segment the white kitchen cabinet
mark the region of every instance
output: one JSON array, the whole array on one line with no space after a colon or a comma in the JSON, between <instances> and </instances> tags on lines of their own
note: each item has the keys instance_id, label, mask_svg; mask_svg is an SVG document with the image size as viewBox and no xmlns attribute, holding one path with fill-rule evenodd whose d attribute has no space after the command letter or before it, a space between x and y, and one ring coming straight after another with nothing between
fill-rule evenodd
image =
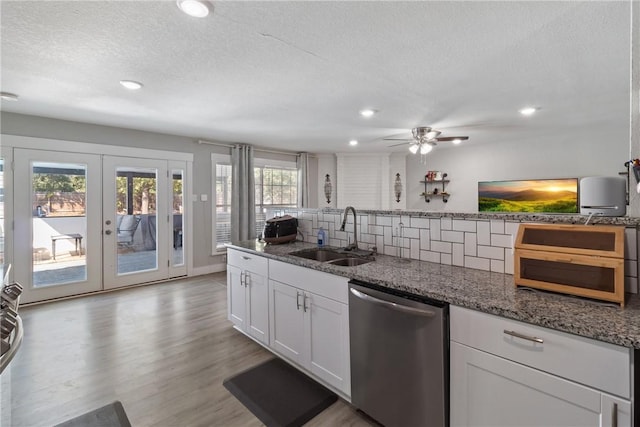
<instances>
[{"instance_id":1,"label":"white kitchen cabinet","mask_svg":"<svg viewBox=\"0 0 640 427\"><path fill-rule=\"evenodd\" d=\"M276 281L269 280L270 298L270 326L271 348L345 394L350 396L349 340L348 333L348 305L303 289Z\"/></svg>"},{"instance_id":2,"label":"white kitchen cabinet","mask_svg":"<svg viewBox=\"0 0 640 427\"><path fill-rule=\"evenodd\" d=\"M451 426L558 426L631 427L631 420L630 386L631 376L623 377L630 367L629 352L623 348L461 308L451 306L450 385L450 404ZM613 396L598 388L618 390L623 396ZM594 371L603 371L602 376L612 375L608 381L592 375ZM593 358L601 362L592 366Z\"/></svg>"},{"instance_id":3,"label":"white kitchen cabinet","mask_svg":"<svg viewBox=\"0 0 640 427\"><path fill-rule=\"evenodd\" d=\"M264 258L239 252L239 251L228 250L227 282L228 318L236 327L258 341L268 345L269 339L268 278L268 261Z\"/></svg>"}]
</instances>

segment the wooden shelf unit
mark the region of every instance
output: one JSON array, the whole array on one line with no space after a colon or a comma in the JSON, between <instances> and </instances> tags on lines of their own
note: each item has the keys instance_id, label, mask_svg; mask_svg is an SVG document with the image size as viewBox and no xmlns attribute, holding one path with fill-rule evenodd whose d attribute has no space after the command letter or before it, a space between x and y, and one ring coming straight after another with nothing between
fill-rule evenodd
<instances>
[{"instance_id":1,"label":"wooden shelf unit","mask_svg":"<svg viewBox=\"0 0 640 427\"><path fill-rule=\"evenodd\" d=\"M433 180L427 180L425 176L425 180L419 182L424 184L424 191L421 195L425 197L425 202L429 203L432 197L443 197L443 202L447 203L450 194L445 191L446 185L451 181L447 179ZM433 184L442 185L442 190L435 188L429 186Z\"/></svg>"},{"instance_id":2,"label":"wooden shelf unit","mask_svg":"<svg viewBox=\"0 0 640 427\"><path fill-rule=\"evenodd\" d=\"M515 244L514 271L515 286L523 286L613 302L624 306L624 227L616 226L596 226L545 224L520 224Z\"/></svg>"}]
</instances>

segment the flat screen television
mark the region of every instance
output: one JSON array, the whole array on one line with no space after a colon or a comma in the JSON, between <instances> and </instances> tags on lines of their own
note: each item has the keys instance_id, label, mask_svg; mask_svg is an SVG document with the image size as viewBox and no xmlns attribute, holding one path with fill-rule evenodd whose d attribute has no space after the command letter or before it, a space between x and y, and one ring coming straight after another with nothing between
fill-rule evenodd
<instances>
[{"instance_id":1,"label":"flat screen television","mask_svg":"<svg viewBox=\"0 0 640 427\"><path fill-rule=\"evenodd\" d=\"M478 212L527 213L579 213L578 192L579 178L563 178L561 179L548 179L526 180L494 181L478 182Z\"/></svg>"}]
</instances>

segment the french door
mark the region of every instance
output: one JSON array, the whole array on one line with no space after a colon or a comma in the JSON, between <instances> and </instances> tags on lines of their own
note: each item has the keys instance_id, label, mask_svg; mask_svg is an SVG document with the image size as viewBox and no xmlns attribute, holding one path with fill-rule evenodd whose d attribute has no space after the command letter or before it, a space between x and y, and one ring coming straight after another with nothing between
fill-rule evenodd
<instances>
[{"instance_id":1,"label":"french door","mask_svg":"<svg viewBox=\"0 0 640 427\"><path fill-rule=\"evenodd\" d=\"M15 235L14 253L15 279L25 287L22 302L32 302L155 281L186 275L182 187L186 162L24 149L15 148L14 153Z\"/></svg>"}]
</instances>

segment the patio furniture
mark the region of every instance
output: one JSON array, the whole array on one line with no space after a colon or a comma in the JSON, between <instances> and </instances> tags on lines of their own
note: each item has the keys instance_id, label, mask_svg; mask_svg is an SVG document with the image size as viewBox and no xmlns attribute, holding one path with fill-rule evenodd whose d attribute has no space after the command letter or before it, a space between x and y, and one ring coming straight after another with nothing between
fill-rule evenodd
<instances>
[{"instance_id":1,"label":"patio furniture","mask_svg":"<svg viewBox=\"0 0 640 427\"><path fill-rule=\"evenodd\" d=\"M140 218L134 215L124 215L118 218L117 237L117 241L118 245L125 245L129 246L133 244L134 240L134 236L140 222Z\"/></svg>"},{"instance_id":2,"label":"patio furniture","mask_svg":"<svg viewBox=\"0 0 640 427\"><path fill-rule=\"evenodd\" d=\"M81 234L73 233L71 234L66 234L51 236L52 246L52 257L55 262L56 258L56 242L59 240L74 240L75 244L75 253L79 256L82 252L82 240L83 236Z\"/></svg>"}]
</instances>

